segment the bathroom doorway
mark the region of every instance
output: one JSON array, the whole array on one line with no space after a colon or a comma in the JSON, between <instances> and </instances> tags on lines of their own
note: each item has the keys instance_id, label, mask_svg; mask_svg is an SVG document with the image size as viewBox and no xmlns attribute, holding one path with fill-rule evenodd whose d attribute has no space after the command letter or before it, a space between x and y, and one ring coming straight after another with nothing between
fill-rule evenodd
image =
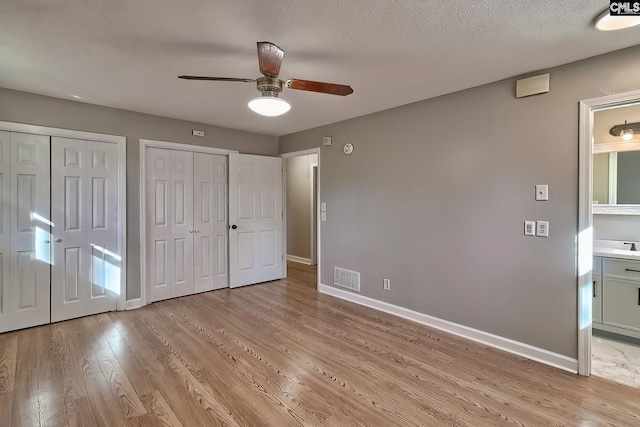
<instances>
[{"instance_id":1,"label":"bathroom doorway","mask_svg":"<svg viewBox=\"0 0 640 427\"><path fill-rule=\"evenodd\" d=\"M640 292L640 274L635 278L634 270L640 267L640 253L632 252L630 243L640 243L640 190L637 196L633 193L640 188L640 174L634 175L640 168L640 132L626 136L620 133L637 122L640 127L640 91L586 100L580 103L580 157L579 232L577 241L578 281L578 366L580 375L595 375L634 387L640 388L640 354L640 296L629 298L634 292Z\"/></svg>"}]
</instances>

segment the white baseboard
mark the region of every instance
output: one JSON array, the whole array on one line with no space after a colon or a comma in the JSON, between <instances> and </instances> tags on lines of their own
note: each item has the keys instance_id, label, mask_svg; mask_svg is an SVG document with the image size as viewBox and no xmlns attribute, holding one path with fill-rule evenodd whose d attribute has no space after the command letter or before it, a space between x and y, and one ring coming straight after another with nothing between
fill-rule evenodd
<instances>
[{"instance_id":1,"label":"white baseboard","mask_svg":"<svg viewBox=\"0 0 640 427\"><path fill-rule=\"evenodd\" d=\"M126 310L128 310L137 309L141 307L141 300L140 298L136 298L136 299L127 300L126 303Z\"/></svg>"},{"instance_id":2,"label":"white baseboard","mask_svg":"<svg viewBox=\"0 0 640 427\"><path fill-rule=\"evenodd\" d=\"M421 313L405 308L326 285L319 283L318 288L319 292L394 315L468 339L517 355L577 374L578 366L578 360L540 348L493 334Z\"/></svg>"},{"instance_id":3,"label":"white baseboard","mask_svg":"<svg viewBox=\"0 0 640 427\"><path fill-rule=\"evenodd\" d=\"M287 255L287 260L308 265L312 265L311 259L300 257L293 255Z\"/></svg>"}]
</instances>

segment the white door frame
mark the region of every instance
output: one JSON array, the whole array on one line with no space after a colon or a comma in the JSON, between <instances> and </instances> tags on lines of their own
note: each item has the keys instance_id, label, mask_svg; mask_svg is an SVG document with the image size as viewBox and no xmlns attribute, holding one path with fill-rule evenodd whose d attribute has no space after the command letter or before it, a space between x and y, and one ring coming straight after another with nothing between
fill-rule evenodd
<instances>
[{"instance_id":1,"label":"white door frame","mask_svg":"<svg viewBox=\"0 0 640 427\"><path fill-rule=\"evenodd\" d=\"M120 294L117 304L117 310L124 310L126 307L126 291L127 287L126 278L127 259L126 252L127 245L126 236L126 137L122 136L103 134L26 124L0 121L0 130L17 132L41 135L53 137L62 137L85 140L116 143L118 154L118 224L119 234L118 239L120 243L118 250L118 254L121 258L120 273Z\"/></svg>"},{"instance_id":2,"label":"white door frame","mask_svg":"<svg viewBox=\"0 0 640 427\"><path fill-rule=\"evenodd\" d=\"M140 300L139 304L132 305L130 308L135 308L147 305L147 292L146 269L147 262L146 245L146 205L145 201L146 187L145 179L146 167L146 148L148 147L213 154L223 155L227 156L231 153L238 153L238 150L231 150L195 145L164 141L145 139L139 139L139 151L140 167L139 169L140 195L139 199L140 207Z\"/></svg>"},{"instance_id":3,"label":"white door frame","mask_svg":"<svg viewBox=\"0 0 640 427\"><path fill-rule=\"evenodd\" d=\"M316 287L318 288L320 284L321 262L321 223L320 219L321 197L321 148L316 148L293 152L280 154L280 157L284 159L306 155L317 154L318 158L317 167L316 205L316 214L317 236L315 248L315 251L317 259L317 282ZM283 254L287 254L287 225L286 180L286 162L284 162L283 166L285 174L283 177L283 208L285 224L283 228ZM286 277L286 261L283 265L283 277ZM313 226L311 231L313 234Z\"/></svg>"},{"instance_id":4,"label":"white door frame","mask_svg":"<svg viewBox=\"0 0 640 427\"><path fill-rule=\"evenodd\" d=\"M580 101L579 141L579 207L578 228L576 254L577 252L578 320L578 374L588 376L591 372L592 304L592 272L593 250L592 187L594 111L619 107L634 103L640 102L640 90L625 93L606 96Z\"/></svg>"}]
</instances>

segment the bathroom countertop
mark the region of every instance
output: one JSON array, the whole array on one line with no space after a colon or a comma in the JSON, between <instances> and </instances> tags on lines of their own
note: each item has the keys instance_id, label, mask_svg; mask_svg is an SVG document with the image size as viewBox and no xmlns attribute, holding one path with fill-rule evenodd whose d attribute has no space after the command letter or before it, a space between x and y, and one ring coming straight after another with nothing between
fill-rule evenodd
<instances>
[{"instance_id":1,"label":"bathroom countertop","mask_svg":"<svg viewBox=\"0 0 640 427\"><path fill-rule=\"evenodd\" d=\"M640 251L629 251L629 245L624 245L623 241L593 240L593 255L596 256L634 260L640 260ZM636 243L636 246L640 247L640 243Z\"/></svg>"}]
</instances>

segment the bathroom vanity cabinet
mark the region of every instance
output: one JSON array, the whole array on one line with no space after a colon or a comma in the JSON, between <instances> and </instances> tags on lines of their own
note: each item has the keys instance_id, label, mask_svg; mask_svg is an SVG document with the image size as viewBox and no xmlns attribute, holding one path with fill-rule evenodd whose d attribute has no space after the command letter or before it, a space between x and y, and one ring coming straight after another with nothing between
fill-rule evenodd
<instances>
[{"instance_id":1,"label":"bathroom vanity cabinet","mask_svg":"<svg viewBox=\"0 0 640 427\"><path fill-rule=\"evenodd\" d=\"M619 258L601 257L594 257L593 277L595 294L593 302L593 328L633 337L640 338L640 260L631 260ZM597 270L599 264L601 265L601 270Z\"/></svg>"}]
</instances>

